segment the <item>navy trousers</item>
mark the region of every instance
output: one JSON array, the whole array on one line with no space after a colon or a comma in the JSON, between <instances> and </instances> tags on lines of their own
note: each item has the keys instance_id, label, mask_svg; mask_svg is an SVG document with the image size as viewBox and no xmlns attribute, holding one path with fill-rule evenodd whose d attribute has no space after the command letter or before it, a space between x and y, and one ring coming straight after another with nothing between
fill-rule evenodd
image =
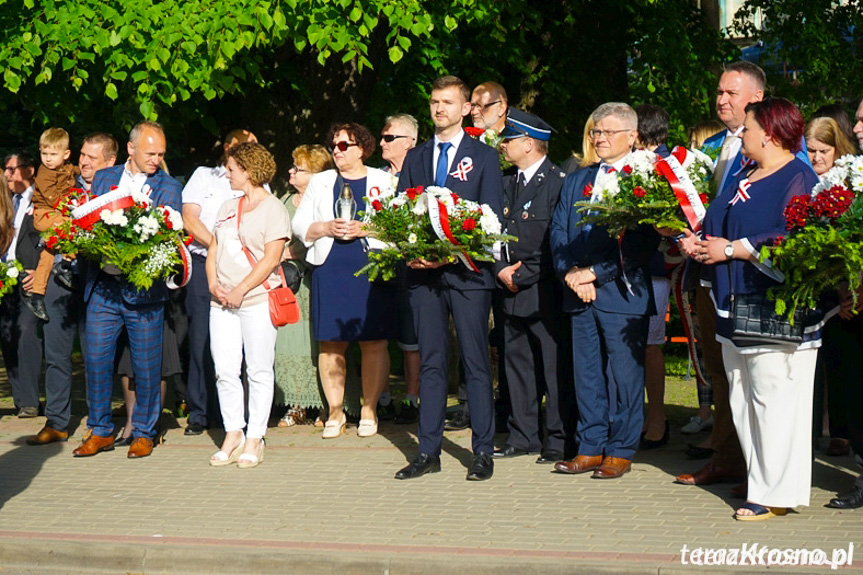
<instances>
[{"instance_id":1,"label":"navy trousers","mask_svg":"<svg viewBox=\"0 0 863 575\"><path fill-rule=\"evenodd\" d=\"M488 321L491 303L491 290L453 290L440 280L410 288L411 305L417 329L421 360L419 425L418 426L419 452L434 455L440 455L446 409L449 319L451 313L455 325L467 389L472 431L472 449L475 454L491 454L493 450L494 420L493 393L488 354Z\"/></svg>"},{"instance_id":2,"label":"navy trousers","mask_svg":"<svg viewBox=\"0 0 863 575\"><path fill-rule=\"evenodd\" d=\"M643 420L644 374L644 359L649 322L648 316L604 312L590 305L585 311L571 315L574 384L578 413L576 435L579 455L593 456L602 455L632 460L637 449Z\"/></svg>"},{"instance_id":3,"label":"navy trousers","mask_svg":"<svg viewBox=\"0 0 863 575\"><path fill-rule=\"evenodd\" d=\"M114 360L118 338L125 325L127 331L136 385L136 403L133 415L133 437L153 438L161 409L160 392L164 306L164 302L133 306L123 300L119 283L109 278L100 278L94 286L92 294L87 304L85 362L87 381L88 425L96 436L107 437L113 434L114 426L111 420L111 401L113 386Z\"/></svg>"},{"instance_id":4,"label":"navy trousers","mask_svg":"<svg viewBox=\"0 0 863 575\"><path fill-rule=\"evenodd\" d=\"M209 320L211 297L208 286L205 267L206 258L193 254L192 276L185 288L185 302L189 325L188 337L189 345L189 363L186 390L186 399L189 411L188 423L207 426L209 419L218 419L219 415L209 415L219 413L215 388L215 370L210 350L209 327Z\"/></svg>"},{"instance_id":5,"label":"navy trousers","mask_svg":"<svg viewBox=\"0 0 863 575\"><path fill-rule=\"evenodd\" d=\"M38 407L40 403L39 398L39 383L42 360L42 342L38 329L40 321L21 300L19 288L4 296L0 309L0 344L13 395L14 404L17 409L24 407Z\"/></svg>"},{"instance_id":6,"label":"navy trousers","mask_svg":"<svg viewBox=\"0 0 863 575\"><path fill-rule=\"evenodd\" d=\"M503 327L506 352L504 361L511 405L511 412L508 419L509 436L507 443L516 448L528 451L543 451L543 434L547 430L545 451L565 452L567 439L563 416L570 413L571 403L563 401L569 389L561 389L561 384L569 384L558 374L558 343L559 337L558 318L523 318L505 315ZM543 425L540 408L543 396L546 396L545 424Z\"/></svg>"},{"instance_id":7,"label":"navy trousers","mask_svg":"<svg viewBox=\"0 0 863 575\"><path fill-rule=\"evenodd\" d=\"M43 326L46 370L45 375L45 387L46 401L45 412L47 426L62 431L68 430L71 412L72 370L71 356L76 334L80 337L82 351L86 349L84 334L84 307L81 290L72 291L54 281L53 271L48 282L45 297L45 303L51 320Z\"/></svg>"}]
</instances>

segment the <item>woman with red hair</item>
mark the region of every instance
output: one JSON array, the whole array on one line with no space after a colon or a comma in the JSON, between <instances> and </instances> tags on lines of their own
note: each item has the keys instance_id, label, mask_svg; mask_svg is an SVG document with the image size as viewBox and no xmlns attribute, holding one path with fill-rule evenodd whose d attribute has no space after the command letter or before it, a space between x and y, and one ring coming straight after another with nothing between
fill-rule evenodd
<instances>
[{"instance_id":1,"label":"woman with red hair","mask_svg":"<svg viewBox=\"0 0 863 575\"><path fill-rule=\"evenodd\" d=\"M747 295L762 295L785 279L766 262L761 264L758 256L760 247L785 235L784 208L794 196L807 195L819 180L809 164L794 156L800 149L804 126L800 112L794 104L784 98L770 98L747 105L741 149L749 162L733 174L733 180L709 206L703 225L703 240L689 234L682 243L686 254L706 264L702 284L709 287L716 306L716 329L730 386L729 398L734 422L747 465L746 501L733 516L740 521L762 520L786 514L788 508L808 505L810 500L812 399L817 348L820 344L820 325L809 326L800 344L772 339L745 339L734 335L732 300Z\"/></svg>"}]
</instances>

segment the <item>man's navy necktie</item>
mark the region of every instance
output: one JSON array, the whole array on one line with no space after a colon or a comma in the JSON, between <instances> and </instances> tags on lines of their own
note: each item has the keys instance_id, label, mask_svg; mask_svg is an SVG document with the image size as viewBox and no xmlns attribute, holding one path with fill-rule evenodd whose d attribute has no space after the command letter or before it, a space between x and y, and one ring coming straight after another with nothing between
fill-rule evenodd
<instances>
[{"instance_id":1,"label":"man's navy necktie","mask_svg":"<svg viewBox=\"0 0 863 575\"><path fill-rule=\"evenodd\" d=\"M22 195L17 193L13 193L14 198L13 202L14 210L14 214L17 215L18 209L20 205Z\"/></svg>"},{"instance_id":2,"label":"man's navy necktie","mask_svg":"<svg viewBox=\"0 0 863 575\"><path fill-rule=\"evenodd\" d=\"M448 160L447 153L452 144L448 142L440 142L438 145L440 151L435 174L435 186L442 187L445 185L448 171Z\"/></svg>"},{"instance_id":3,"label":"man's navy necktie","mask_svg":"<svg viewBox=\"0 0 863 575\"><path fill-rule=\"evenodd\" d=\"M519 172L517 177L516 184L516 199L520 193L524 190L526 184L524 174L523 172Z\"/></svg>"}]
</instances>

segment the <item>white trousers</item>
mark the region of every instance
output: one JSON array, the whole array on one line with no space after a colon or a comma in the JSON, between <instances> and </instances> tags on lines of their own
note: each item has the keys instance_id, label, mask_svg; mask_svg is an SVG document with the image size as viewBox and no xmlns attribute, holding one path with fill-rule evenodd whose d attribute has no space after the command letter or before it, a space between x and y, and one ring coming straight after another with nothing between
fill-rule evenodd
<instances>
[{"instance_id":1,"label":"white trousers","mask_svg":"<svg viewBox=\"0 0 863 575\"><path fill-rule=\"evenodd\" d=\"M811 448L812 405L817 348L787 352L782 351L741 354L734 345L722 343L723 359L730 387L729 398L733 419L748 470L748 501L770 507L793 507L809 505L812 467Z\"/></svg>"},{"instance_id":2,"label":"white trousers","mask_svg":"<svg viewBox=\"0 0 863 575\"><path fill-rule=\"evenodd\" d=\"M251 438L261 438L265 436L274 393L274 360L277 331L270 319L268 301L262 303L237 309L211 307L209 319L210 331L210 345L217 378L217 388L223 422L227 432L241 430L246 427L244 393L241 377L242 364L245 353L246 371L249 389L248 409L249 415L247 436Z\"/></svg>"}]
</instances>

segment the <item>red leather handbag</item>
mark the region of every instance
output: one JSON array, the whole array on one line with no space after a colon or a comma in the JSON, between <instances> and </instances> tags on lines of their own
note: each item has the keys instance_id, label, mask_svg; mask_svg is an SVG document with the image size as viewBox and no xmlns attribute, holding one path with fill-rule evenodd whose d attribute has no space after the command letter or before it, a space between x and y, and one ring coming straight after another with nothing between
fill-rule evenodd
<instances>
[{"instance_id":1,"label":"red leather handbag","mask_svg":"<svg viewBox=\"0 0 863 575\"><path fill-rule=\"evenodd\" d=\"M268 292L268 298L271 321L275 327L279 327L298 322L300 318L300 310L294 294L288 286L281 265L277 266L281 282L279 286L271 288L269 283L266 279L262 284ZM243 250L253 269L257 261L243 243L239 231L245 197L241 197L239 204L237 218L238 234Z\"/></svg>"}]
</instances>

